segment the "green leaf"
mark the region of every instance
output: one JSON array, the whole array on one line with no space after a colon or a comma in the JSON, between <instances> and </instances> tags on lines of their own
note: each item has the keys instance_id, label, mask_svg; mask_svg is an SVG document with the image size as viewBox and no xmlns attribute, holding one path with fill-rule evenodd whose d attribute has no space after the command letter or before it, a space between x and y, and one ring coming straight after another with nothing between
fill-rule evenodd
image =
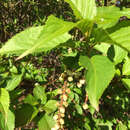
<instances>
[{"instance_id":1,"label":"green leaf","mask_svg":"<svg viewBox=\"0 0 130 130\"><path fill-rule=\"evenodd\" d=\"M50 100L45 104L46 105L42 108L49 114L55 111L57 108L56 103L58 102L55 100Z\"/></svg>"},{"instance_id":2,"label":"green leaf","mask_svg":"<svg viewBox=\"0 0 130 130\"><path fill-rule=\"evenodd\" d=\"M35 106L34 109L34 110L31 117L29 121L30 122L37 116L40 110L40 107L38 110Z\"/></svg>"},{"instance_id":3,"label":"green leaf","mask_svg":"<svg viewBox=\"0 0 130 130\"><path fill-rule=\"evenodd\" d=\"M125 86L129 91L130 89L130 79L122 78L122 80Z\"/></svg>"},{"instance_id":4,"label":"green leaf","mask_svg":"<svg viewBox=\"0 0 130 130\"><path fill-rule=\"evenodd\" d=\"M106 28L111 27L116 24L121 16L127 16L129 19L130 15L130 8L125 8L122 10L120 10L120 8L112 6L107 6L109 7L98 7L97 10L97 15L95 19L97 24L98 24L99 28L100 27Z\"/></svg>"},{"instance_id":5,"label":"green leaf","mask_svg":"<svg viewBox=\"0 0 130 130\"><path fill-rule=\"evenodd\" d=\"M93 47L104 55L107 56L107 54L108 50L111 45L105 43L103 44L97 44Z\"/></svg>"},{"instance_id":6,"label":"green leaf","mask_svg":"<svg viewBox=\"0 0 130 130\"><path fill-rule=\"evenodd\" d=\"M108 57L113 61L115 65L122 62L123 60L127 55L128 54L127 51L116 45L112 46L111 46L108 51Z\"/></svg>"},{"instance_id":7,"label":"green leaf","mask_svg":"<svg viewBox=\"0 0 130 130\"><path fill-rule=\"evenodd\" d=\"M129 51L130 53L130 36L129 38L130 34L130 25L129 27L125 27L118 30L110 34L109 35L111 39L116 43L113 43Z\"/></svg>"},{"instance_id":8,"label":"green leaf","mask_svg":"<svg viewBox=\"0 0 130 130\"><path fill-rule=\"evenodd\" d=\"M116 130L128 130L126 126L127 125L125 125L121 122L119 122L118 126L117 124Z\"/></svg>"},{"instance_id":9,"label":"green leaf","mask_svg":"<svg viewBox=\"0 0 130 130\"><path fill-rule=\"evenodd\" d=\"M113 64L108 58L104 56L96 55L97 56L93 56L90 60L87 56L81 56L79 62L80 60L81 65L87 69L86 76L86 81L87 83L86 90L88 94L90 102L95 109L98 110L98 108L99 100L102 95L104 91L107 87L111 81L114 76L115 73L115 69Z\"/></svg>"},{"instance_id":10,"label":"green leaf","mask_svg":"<svg viewBox=\"0 0 130 130\"><path fill-rule=\"evenodd\" d=\"M75 16L80 19L84 19L93 20L93 19L96 15L96 7L95 0L64 0L68 3L69 3L74 12Z\"/></svg>"},{"instance_id":11,"label":"green leaf","mask_svg":"<svg viewBox=\"0 0 130 130\"><path fill-rule=\"evenodd\" d=\"M14 130L15 126L15 117L13 113L13 111L12 113L9 109L8 114L8 116L6 120L6 122L4 116L3 116L1 112L0 114L0 128L3 130Z\"/></svg>"},{"instance_id":12,"label":"green leaf","mask_svg":"<svg viewBox=\"0 0 130 130\"><path fill-rule=\"evenodd\" d=\"M52 117L47 115L46 113L40 120L38 123L38 129L41 130L51 130L52 127L54 127L55 123Z\"/></svg>"},{"instance_id":13,"label":"green leaf","mask_svg":"<svg viewBox=\"0 0 130 130\"><path fill-rule=\"evenodd\" d=\"M71 22L67 22L59 19L53 16L49 16L49 17L47 21L45 26L33 27L30 28L16 35L8 41L6 43L0 50L0 54L15 54L20 55L18 54L24 53L17 59L19 59L31 53L37 52L41 52L43 51L45 52L54 48L60 44L66 42L69 38L70 40L70 36L67 32L73 28L76 24Z\"/></svg>"},{"instance_id":14,"label":"green leaf","mask_svg":"<svg viewBox=\"0 0 130 130\"><path fill-rule=\"evenodd\" d=\"M130 75L130 58L128 57L126 57L125 62L123 65L122 71L123 75Z\"/></svg>"},{"instance_id":15,"label":"green leaf","mask_svg":"<svg viewBox=\"0 0 130 130\"><path fill-rule=\"evenodd\" d=\"M45 52L50 50L54 48L62 43L63 43L70 39L72 37L68 34L68 30L69 32L73 27L77 25L76 23L68 22L64 21L53 16L49 16L48 20L47 20L46 24L43 28L43 29L40 34L37 40L33 41L36 42L30 47L32 48L28 48L28 50L23 53L19 58L18 56L18 59L22 58L27 55L34 52L41 51L39 52L43 51Z\"/></svg>"},{"instance_id":16,"label":"green leaf","mask_svg":"<svg viewBox=\"0 0 130 130\"><path fill-rule=\"evenodd\" d=\"M18 109L17 108L15 112L16 120L16 127L22 126L26 124L30 121L35 110L34 109L31 105L27 104L24 104L20 106L22 107Z\"/></svg>"},{"instance_id":17,"label":"green leaf","mask_svg":"<svg viewBox=\"0 0 130 130\"><path fill-rule=\"evenodd\" d=\"M83 113L82 107L78 104L76 104L75 107L77 111L81 116Z\"/></svg>"},{"instance_id":18,"label":"green leaf","mask_svg":"<svg viewBox=\"0 0 130 130\"><path fill-rule=\"evenodd\" d=\"M8 91L4 88L0 88L0 112L2 112L2 113L5 117L6 120L8 116L9 106L10 100Z\"/></svg>"},{"instance_id":19,"label":"green leaf","mask_svg":"<svg viewBox=\"0 0 130 130\"><path fill-rule=\"evenodd\" d=\"M36 27L31 27L17 34L8 41L5 44L0 50L0 54L14 54L18 55L24 52L29 49L34 45L35 45L35 42L38 38L40 34L43 29L43 26L40 26Z\"/></svg>"},{"instance_id":20,"label":"green leaf","mask_svg":"<svg viewBox=\"0 0 130 130\"><path fill-rule=\"evenodd\" d=\"M83 19L79 21L77 26L82 32L83 33L84 33L86 37L90 36L90 33L92 29L93 25L94 22L87 19Z\"/></svg>"},{"instance_id":21,"label":"green leaf","mask_svg":"<svg viewBox=\"0 0 130 130\"><path fill-rule=\"evenodd\" d=\"M113 31L115 32L107 32L107 30L99 29L95 29L92 33L93 37L95 37L95 42L100 43L105 43L110 44L117 45L122 48L130 52L130 36L129 38L130 32L130 26L128 27L118 28L120 29Z\"/></svg>"},{"instance_id":22,"label":"green leaf","mask_svg":"<svg viewBox=\"0 0 130 130\"><path fill-rule=\"evenodd\" d=\"M23 74L19 74L21 75L15 75L11 77L12 78L7 81L6 90L11 91L15 89L20 83L22 80L22 78Z\"/></svg>"},{"instance_id":23,"label":"green leaf","mask_svg":"<svg viewBox=\"0 0 130 130\"><path fill-rule=\"evenodd\" d=\"M102 44L98 44L94 46L95 49L103 53L103 55L107 56L113 61L115 65L121 62L122 62L122 61L127 55L127 51L116 45L113 46L112 44L112 46L108 44L104 43Z\"/></svg>"},{"instance_id":24,"label":"green leaf","mask_svg":"<svg viewBox=\"0 0 130 130\"><path fill-rule=\"evenodd\" d=\"M45 90L46 89L41 86L37 86L33 89L33 93L36 99L41 100L41 103L44 104L46 103L47 99L45 91Z\"/></svg>"},{"instance_id":25,"label":"green leaf","mask_svg":"<svg viewBox=\"0 0 130 130\"><path fill-rule=\"evenodd\" d=\"M38 103L37 99L33 96L31 94L27 94L29 95L24 99L24 103L26 103L32 105L37 105Z\"/></svg>"}]
</instances>

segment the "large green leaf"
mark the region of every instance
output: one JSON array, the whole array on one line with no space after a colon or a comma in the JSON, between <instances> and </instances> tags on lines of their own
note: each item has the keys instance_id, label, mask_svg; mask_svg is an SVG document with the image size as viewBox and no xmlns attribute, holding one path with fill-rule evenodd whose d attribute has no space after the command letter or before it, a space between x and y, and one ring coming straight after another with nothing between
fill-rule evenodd
<instances>
[{"instance_id":1,"label":"large green leaf","mask_svg":"<svg viewBox=\"0 0 130 130\"><path fill-rule=\"evenodd\" d=\"M2 114L1 112L0 114L0 128L3 130L14 130L15 126L15 117L13 113L13 111L12 113L9 109L8 114L8 116L6 120L5 119L3 115Z\"/></svg>"},{"instance_id":2,"label":"large green leaf","mask_svg":"<svg viewBox=\"0 0 130 130\"><path fill-rule=\"evenodd\" d=\"M97 23L99 27L107 28L112 26L118 22L120 17L123 16L127 16L129 19L130 15L130 8L125 8L122 10L120 10L120 8L112 6L108 6L110 7L98 7L97 10L96 23Z\"/></svg>"},{"instance_id":3,"label":"large green leaf","mask_svg":"<svg viewBox=\"0 0 130 130\"><path fill-rule=\"evenodd\" d=\"M90 102L95 109L98 110L98 108L99 100L102 95L104 91L107 87L111 81L114 76L115 72L115 69L113 64L107 57L99 55L95 55L97 56L93 56L90 60L87 56L81 56L79 62L80 60L80 64L87 69L86 77L87 87L86 85L86 90L88 94Z\"/></svg>"},{"instance_id":4,"label":"large green leaf","mask_svg":"<svg viewBox=\"0 0 130 130\"><path fill-rule=\"evenodd\" d=\"M8 91L4 88L0 88L0 112L2 112L2 113L5 117L5 119L7 119L9 108L9 106L10 100Z\"/></svg>"},{"instance_id":5,"label":"large green leaf","mask_svg":"<svg viewBox=\"0 0 130 130\"><path fill-rule=\"evenodd\" d=\"M118 29L113 32L107 32L107 30L99 29L95 29L92 33L92 34L95 38L95 41L98 43L102 43L113 44L117 45L130 52L130 36L129 38L130 34L130 26L126 27L123 27Z\"/></svg>"},{"instance_id":6,"label":"large green leaf","mask_svg":"<svg viewBox=\"0 0 130 130\"><path fill-rule=\"evenodd\" d=\"M77 18L81 19L85 19L92 20L96 15L96 7L95 0L64 0L69 3L74 12L74 14L75 14Z\"/></svg>"},{"instance_id":7,"label":"large green leaf","mask_svg":"<svg viewBox=\"0 0 130 130\"><path fill-rule=\"evenodd\" d=\"M24 52L29 49L34 45L35 45L35 41L38 39L40 34L43 29L43 26L38 26L40 27L32 27L25 30L17 34L8 41L5 44L0 50L0 54L14 54L18 55Z\"/></svg>"},{"instance_id":8,"label":"large green leaf","mask_svg":"<svg viewBox=\"0 0 130 130\"><path fill-rule=\"evenodd\" d=\"M37 40L36 40L34 45L29 49L22 54L18 59L19 59L25 56L38 50L41 51L46 51L50 50L54 48L60 44L65 42L72 37L68 34L68 30L69 32L73 27L77 25L76 23L68 22L64 21L53 16L49 16L48 20L47 20L46 24L40 34Z\"/></svg>"},{"instance_id":9,"label":"large green leaf","mask_svg":"<svg viewBox=\"0 0 130 130\"><path fill-rule=\"evenodd\" d=\"M52 126L53 128L55 123L52 117L46 114L40 119L40 121L38 123L38 129L41 130L51 130Z\"/></svg>"},{"instance_id":10,"label":"large green leaf","mask_svg":"<svg viewBox=\"0 0 130 130\"><path fill-rule=\"evenodd\" d=\"M0 49L0 53L3 54L18 54L24 53L18 58L21 58L31 53L36 52L47 51L52 49L60 44L66 42L69 38L70 40L70 36L67 32L73 28L76 24L71 22L67 22L59 19L53 16L49 16L48 20L47 21L45 26L34 27L27 29L24 31L18 34L12 38Z\"/></svg>"}]
</instances>

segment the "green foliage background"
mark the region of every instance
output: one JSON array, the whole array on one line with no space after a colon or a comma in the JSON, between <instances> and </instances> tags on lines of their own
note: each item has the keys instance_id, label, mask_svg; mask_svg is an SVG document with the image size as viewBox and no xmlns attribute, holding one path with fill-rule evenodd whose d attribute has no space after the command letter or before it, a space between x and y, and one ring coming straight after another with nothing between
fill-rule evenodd
<instances>
[{"instance_id":1,"label":"green foliage background","mask_svg":"<svg viewBox=\"0 0 130 130\"><path fill-rule=\"evenodd\" d=\"M92 18L81 14L77 10L73 11L80 14L76 18L72 10L73 6L70 7L65 1L69 2L69 0L24 0L5 0L0 0L0 37L1 47L8 41L9 49L5 47L4 53L8 51L8 55L0 56L0 111L1 109L0 118L0 129L5 130L12 130L15 128L30 129L49 130L53 127L55 123L52 117L57 113L57 109L56 102L61 100L57 90L63 86L63 81L59 81L59 77L64 73L66 75L65 78L69 77L73 77L73 82L68 82L70 86L71 92L69 95L68 103L69 105L66 110L65 121L65 128L69 130L78 130L82 129L91 130L113 130L111 129L121 130L130 129L130 98L129 94L130 82L130 72L129 53L114 44L112 46L104 44L103 46L92 44L95 42L102 42L107 41L110 43L116 41L122 48L122 42L124 44L129 35L128 29L130 25L128 19L123 21L116 26L113 26L116 19L118 21L122 15L119 11L121 7L129 7L129 1L123 1L119 8L115 9L109 5L115 6L115 1L108 1L107 6L106 13L111 14L111 15L104 15L104 11L102 14L102 9L98 9L99 14L96 22L102 27L108 31L108 33L100 29L91 30L91 24L88 22L84 27L92 31L92 37L96 37L93 42L93 38L85 39L83 33L87 31L84 30L82 25L87 21L85 20L78 25L78 28L71 29L76 26L73 22L71 25L64 21L77 22L77 18L80 18L88 17L87 19L91 21L92 20L95 13L92 8L93 14ZM51 22L54 23L54 18L56 23L60 23L53 25L59 27L66 24L66 30L72 29L69 33L65 34L56 42L59 46L51 50L39 53L34 53L23 58L23 59L16 61L16 55L11 55L10 51L12 50L13 44L18 45L17 42L8 40L18 33L33 26L30 32L27 29L26 37L31 41L28 37L31 32L37 28L37 32L34 38L39 36L38 35L42 29L42 25L46 26L45 31L47 30ZM91 92L88 104L89 109L85 110L82 107L84 103L85 95L85 91ZM88 86L86 91L85 85L81 88L76 87L80 79L86 79ZM112 62L113 60L116 69L115 76L112 80L115 71L111 63L108 59L95 55L100 54L107 56ZM96 86L104 86L105 83L109 86L100 91ZM105 4L104 1L99 2L95 1L98 7ZM91 86L95 81L96 90L92 91ZM84 77L85 71L85 67L89 69L88 73ZM86 50L88 56L93 58L83 57L79 55L86 55ZM100 58L103 61L103 65L99 67ZM50 32L48 30L48 36L54 32L55 35L56 30ZM68 55L68 49L72 47L72 52ZM103 17L107 18L103 21L97 20ZM105 64L111 65L107 68L103 68ZM99 103L99 110L95 111L93 107L97 108ZM106 24L106 20L112 23L112 25ZM126 26L126 30L117 30L122 28ZM124 35L120 42L120 40L122 31ZM67 41L70 37L70 33L73 38L71 40ZM86 64L82 58L88 59ZM106 80L104 84L99 79ZM104 48L109 48L105 53ZM130 46L127 43L128 52ZM126 12L124 10L123 14L127 14L127 9ZM60 18L60 20L53 17L55 16ZM86 45L86 40L90 44ZM116 18L113 14L117 13ZM128 13L127 17L129 18L130 14ZM48 26L44 24L48 22ZM107 81L111 81L110 85ZM25 38L25 33L22 34ZM116 55L113 54L113 49ZM95 96L98 91L100 92ZM60 45L59 43L65 43ZM54 16L49 16L53 14ZM112 71L107 71L107 69ZM97 102L93 104L96 100ZM47 47L49 47L48 43ZM13 50L12 54L14 54ZM93 72L95 71L93 76Z\"/></svg>"}]
</instances>

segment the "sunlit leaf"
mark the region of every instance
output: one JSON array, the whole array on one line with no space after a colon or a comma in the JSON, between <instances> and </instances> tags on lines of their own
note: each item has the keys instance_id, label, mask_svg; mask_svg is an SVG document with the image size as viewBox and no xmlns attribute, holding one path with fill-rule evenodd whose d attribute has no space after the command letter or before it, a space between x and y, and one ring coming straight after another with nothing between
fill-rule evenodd
<instances>
[{"instance_id":1,"label":"sunlit leaf","mask_svg":"<svg viewBox=\"0 0 130 130\"><path fill-rule=\"evenodd\" d=\"M120 10L120 8L112 6L104 7L105 6L101 7L98 7L97 10L96 22L100 28L101 27L106 28L111 27L116 24L119 20L120 17L123 16L128 16L126 17L130 18L130 8L125 8L122 10Z\"/></svg>"},{"instance_id":2,"label":"sunlit leaf","mask_svg":"<svg viewBox=\"0 0 130 130\"><path fill-rule=\"evenodd\" d=\"M9 108L10 100L8 91L4 88L0 88L0 112L2 112L2 113L5 117L5 119L7 119Z\"/></svg>"},{"instance_id":3,"label":"sunlit leaf","mask_svg":"<svg viewBox=\"0 0 130 130\"><path fill-rule=\"evenodd\" d=\"M71 22L67 22L57 18L53 16L50 16L47 21L45 25L46 26L33 27L29 28L13 37L8 41L5 44L0 50L0 54L15 54L20 55L18 54L24 53L17 59L19 59L31 53L38 52L45 52L54 48L60 44L66 42L71 37L68 33L68 31L72 29L76 24Z\"/></svg>"},{"instance_id":4,"label":"sunlit leaf","mask_svg":"<svg viewBox=\"0 0 130 130\"><path fill-rule=\"evenodd\" d=\"M74 12L74 14L75 14L77 18L81 19L85 19L92 20L96 15L96 7L95 0L64 0L69 3Z\"/></svg>"},{"instance_id":5,"label":"sunlit leaf","mask_svg":"<svg viewBox=\"0 0 130 130\"><path fill-rule=\"evenodd\" d=\"M2 114L1 112L0 114L0 128L3 130L14 130L15 126L15 117L14 113L9 110L8 112L8 116L6 120L5 118Z\"/></svg>"},{"instance_id":6,"label":"sunlit leaf","mask_svg":"<svg viewBox=\"0 0 130 130\"><path fill-rule=\"evenodd\" d=\"M90 102L95 109L98 110L99 99L100 99L104 91L107 87L111 81L114 76L115 72L115 69L113 64L107 57L99 55L97 55L93 56L90 60L87 56L81 56L79 62L80 60L81 65L87 69L86 76L86 83L87 81L86 91L87 91Z\"/></svg>"},{"instance_id":7,"label":"sunlit leaf","mask_svg":"<svg viewBox=\"0 0 130 130\"><path fill-rule=\"evenodd\" d=\"M122 71L123 75L130 75L130 58L128 57L126 57L125 62L123 65Z\"/></svg>"}]
</instances>

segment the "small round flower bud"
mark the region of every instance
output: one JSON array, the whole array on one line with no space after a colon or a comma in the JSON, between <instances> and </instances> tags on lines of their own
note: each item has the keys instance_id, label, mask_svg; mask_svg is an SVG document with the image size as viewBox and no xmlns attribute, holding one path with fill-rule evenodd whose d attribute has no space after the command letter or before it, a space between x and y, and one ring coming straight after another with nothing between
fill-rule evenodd
<instances>
[{"instance_id":1,"label":"small round flower bud","mask_svg":"<svg viewBox=\"0 0 130 130\"><path fill-rule=\"evenodd\" d=\"M52 128L50 129L52 130L58 130L54 127Z\"/></svg>"},{"instance_id":2,"label":"small round flower bud","mask_svg":"<svg viewBox=\"0 0 130 130\"><path fill-rule=\"evenodd\" d=\"M66 115L63 113L61 113L61 117L64 117Z\"/></svg>"},{"instance_id":3,"label":"small round flower bud","mask_svg":"<svg viewBox=\"0 0 130 130\"><path fill-rule=\"evenodd\" d=\"M60 107L60 109L59 109L61 113L65 113L65 108L64 107Z\"/></svg>"},{"instance_id":4,"label":"small round flower bud","mask_svg":"<svg viewBox=\"0 0 130 130\"><path fill-rule=\"evenodd\" d=\"M68 77L68 81L71 82L73 81L73 77L69 76L71 77Z\"/></svg>"},{"instance_id":5,"label":"small round flower bud","mask_svg":"<svg viewBox=\"0 0 130 130\"><path fill-rule=\"evenodd\" d=\"M53 118L55 121L58 119L58 115L54 115Z\"/></svg>"},{"instance_id":6,"label":"small round flower bud","mask_svg":"<svg viewBox=\"0 0 130 130\"><path fill-rule=\"evenodd\" d=\"M63 125L59 126L62 128L60 129L63 129Z\"/></svg>"},{"instance_id":7,"label":"small round flower bud","mask_svg":"<svg viewBox=\"0 0 130 130\"><path fill-rule=\"evenodd\" d=\"M66 101L67 101L67 97L68 99L67 95L64 94L63 96L63 100Z\"/></svg>"},{"instance_id":8,"label":"small round flower bud","mask_svg":"<svg viewBox=\"0 0 130 130\"><path fill-rule=\"evenodd\" d=\"M69 82L68 84L67 82L67 86L70 86Z\"/></svg>"},{"instance_id":9,"label":"small round flower bud","mask_svg":"<svg viewBox=\"0 0 130 130\"><path fill-rule=\"evenodd\" d=\"M88 105L84 103L83 106L83 108L84 110L88 109Z\"/></svg>"},{"instance_id":10,"label":"small round flower bud","mask_svg":"<svg viewBox=\"0 0 130 130\"><path fill-rule=\"evenodd\" d=\"M63 125L64 123L64 121L61 117L60 122L60 124Z\"/></svg>"},{"instance_id":11,"label":"small round flower bud","mask_svg":"<svg viewBox=\"0 0 130 130\"><path fill-rule=\"evenodd\" d=\"M60 126L57 122L53 128L53 130L57 130L61 127Z\"/></svg>"},{"instance_id":12,"label":"small round flower bud","mask_svg":"<svg viewBox=\"0 0 130 130\"><path fill-rule=\"evenodd\" d=\"M56 106L59 107L60 105L59 101L58 103L57 101Z\"/></svg>"},{"instance_id":13,"label":"small round flower bud","mask_svg":"<svg viewBox=\"0 0 130 130\"><path fill-rule=\"evenodd\" d=\"M72 92L71 91L70 88L67 88L66 91L68 93Z\"/></svg>"},{"instance_id":14,"label":"small round flower bud","mask_svg":"<svg viewBox=\"0 0 130 130\"><path fill-rule=\"evenodd\" d=\"M85 80L83 79L82 78L79 82L81 83L79 84L83 84L81 85L85 84Z\"/></svg>"},{"instance_id":15,"label":"small round flower bud","mask_svg":"<svg viewBox=\"0 0 130 130\"><path fill-rule=\"evenodd\" d=\"M63 105L66 107L68 107L68 103L67 102L63 102Z\"/></svg>"},{"instance_id":16,"label":"small round flower bud","mask_svg":"<svg viewBox=\"0 0 130 130\"><path fill-rule=\"evenodd\" d=\"M66 77L66 73L65 72L61 74L61 77L64 78Z\"/></svg>"},{"instance_id":17,"label":"small round flower bud","mask_svg":"<svg viewBox=\"0 0 130 130\"><path fill-rule=\"evenodd\" d=\"M82 84L78 82L77 85L78 88L81 88L82 86Z\"/></svg>"},{"instance_id":18,"label":"small round flower bud","mask_svg":"<svg viewBox=\"0 0 130 130\"><path fill-rule=\"evenodd\" d=\"M61 81L63 81L64 80L62 76L60 76L59 79Z\"/></svg>"},{"instance_id":19,"label":"small round flower bud","mask_svg":"<svg viewBox=\"0 0 130 130\"><path fill-rule=\"evenodd\" d=\"M62 94L62 90L60 89L58 89L58 94Z\"/></svg>"},{"instance_id":20,"label":"small round flower bud","mask_svg":"<svg viewBox=\"0 0 130 130\"><path fill-rule=\"evenodd\" d=\"M71 117L71 115L68 115L69 120Z\"/></svg>"},{"instance_id":21,"label":"small round flower bud","mask_svg":"<svg viewBox=\"0 0 130 130\"><path fill-rule=\"evenodd\" d=\"M69 54L72 53L72 48L68 48L68 52Z\"/></svg>"}]
</instances>

